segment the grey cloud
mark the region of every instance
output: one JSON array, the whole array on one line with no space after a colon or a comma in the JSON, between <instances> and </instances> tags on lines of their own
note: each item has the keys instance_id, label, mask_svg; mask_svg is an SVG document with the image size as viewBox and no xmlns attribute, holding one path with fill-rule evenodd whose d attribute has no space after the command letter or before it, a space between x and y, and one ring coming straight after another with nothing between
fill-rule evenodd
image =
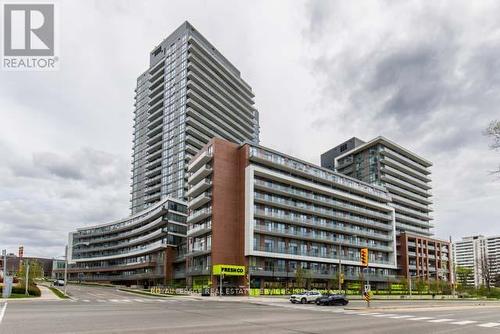
<instances>
[{"instance_id":1,"label":"grey cloud","mask_svg":"<svg viewBox=\"0 0 500 334\"><path fill-rule=\"evenodd\" d=\"M490 219L490 224L498 220L498 211L490 210L480 215L475 209L495 200L499 201L499 184L493 184L487 172L496 166L500 158L487 151L487 141L480 135L491 119L499 118L500 61L498 56L500 49L498 3L488 2L477 5L462 1L438 4L430 2L405 3L373 2L380 10L362 12L363 8L355 4L336 3L327 5L322 1L309 1L306 6L309 22L303 35L305 44L316 51L308 55L309 65L321 93L319 99L323 110L313 115L310 126L325 136L333 129L345 135L345 139L354 135L367 139L381 134L391 138L434 162L433 172L437 232L451 235L455 231L474 233L479 229L467 227L474 216ZM474 200L484 200L481 205L460 205ZM328 44L337 36L342 36L338 44ZM461 224L459 228L451 228L453 224ZM481 23L477 23L477 17L482 17ZM486 229L486 222L479 224ZM318 18L320 12L320 23L315 22ZM344 18L338 23L338 17Z\"/></svg>"}]
</instances>

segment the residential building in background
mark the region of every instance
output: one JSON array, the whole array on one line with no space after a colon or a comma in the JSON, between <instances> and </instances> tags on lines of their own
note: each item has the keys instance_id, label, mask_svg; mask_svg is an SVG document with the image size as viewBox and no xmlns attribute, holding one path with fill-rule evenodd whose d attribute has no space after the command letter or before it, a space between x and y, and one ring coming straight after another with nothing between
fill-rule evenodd
<instances>
[{"instance_id":1,"label":"residential building in background","mask_svg":"<svg viewBox=\"0 0 500 334\"><path fill-rule=\"evenodd\" d=\"M356 180L264 147L248 143L241 145L215 138L192 159L188 167L188 219L187 283L195 288L210 286L220 288L220 276L213 275L217 266L246 268L247 276L224 276L222 283L224 288L247 286L250 278L252 288L295 286L297 268L307 269L310 287L327 288L338 272L340 258L345 279L349 284L367 277L375 288L396 279L396 250L394 208L390 206L390 197L388 191L381 187ZM360 260L360 248L368 248L370 265L367 271L363 271Z\"/></svg>"},{"instance_id":2,"label":"residential building in background","mask_svg":"<svg viewBox=\"0 0 500 334\"><path fill-rule=\"evenodd\" d=\"M425 237L405 232L401 232L397 238L397 251L399 275L406 277L418 279L428 280L432 279L437 280L441 280L449 282L453 282L451 251L451 243L444 241Z\"/></svg>"},{"instance_id":3,"label":"residential building in background","mask_svg":"<svg viewBox=\"0 0 500 334\"><path fill-rule=\"evenodd\" d=\"M184 201L173 199L165 199L136 214L121 220L89 227L80 228L69 234L68 261L73 264L68 268L68 279L76 281L91 281L110 282L116 284L150 286L156 284L163 284L177 280L184 281L185 258L183 256L183 248L185 244L186 228L186 206ZM65 269L58 267L54 274L60 273Z\"/></svg>"},{"instance_id":4,"label":"residential building in background","mask_svg":"<svg viewBox=\"0 0 500 334\"><path fill-rule=\"evenodd\" d=\"M430 170L432 163L414 153L383 137L379 136L369 142L365 142L354 137L321 155L321 162L322 166L371 184L375 184L383 186L388 190L392 198L392 205L396 212L396 228L398 232L407 232L424 236L431 236L432 218L430 214L432 210Z\"/></svg>"},{"instance_id":5,"label":"residential building in background","mask_svg":"<svg viewBox=\"0 0 500 334\"><path fill-rule=\"evenodd\" d=\"M7 256L7 271L9 275L14 275L18 272L21 265L24 260L30 262L34 261L38 262L42 270L43 277L52 277L52 259L47 258L35 257L24 257L26 256L21 257L13 253L9 253ZM3 256L0 256L0 271L4 271L3 270L4 266L3 260ZM0 276L4 274L1 272Z\"/></svg>"},{"instance_id":6,"label":"residential building in background","mask_svg":"<svg viewBox=\"0 0 500 334\"><path fill-rule=\"evenodd\" d=\"M185 22L150 52L150 67L138 77L136 86L132 170L131 209L134 214L167 197L185 199L187 188L185 171L188 163L201 147L214 137L220 137L236 143L250 142L259 143L259 115L254 106L254 95L250 86L242 79L238 70L189 23Z\"/></svg>"},{"instance_id":7,"label":"residential building in background","mask_svg":"<svg viewBox=\"0 0 500 334\"><path fill-rule=\"evenodd\" d=\"M486 275L488 275L492 278L491 283L494 284L500 274L500 236L487 237L480 235L463 237L461 241L453 242L453 248L454 262L457 267L467 268L472 270L472 274L467 283L476 287L486 284Z\"/></svg>"},{"instance_id":8,"label":"residential building in background","mask_svg":"<svg viewBox=\"0 0 500 334\"><path fill-rule=\"evenodd\" d=\"M433 166L431 162L394 142L380 136L368 142L354 137L329 150L321 155L321 166L371 184L375 184L384 187L389 192L391 199L390 205L395 209L396 230L398 235L398 269L401 276L429 279L440 279L451 281L453 276L451 271L450 250L449 242L431 238L433 225L431 213L432 211L430 167Z\"/></svg>"}]
</instances>

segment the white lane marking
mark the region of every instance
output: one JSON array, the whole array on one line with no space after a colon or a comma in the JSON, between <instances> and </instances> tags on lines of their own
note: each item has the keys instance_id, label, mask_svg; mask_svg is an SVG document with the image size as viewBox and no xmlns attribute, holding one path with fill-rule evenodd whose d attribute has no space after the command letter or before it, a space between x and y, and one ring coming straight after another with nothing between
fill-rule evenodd
<instances>
[{"instance_id":1,"label":"white lane marking","mask_svg":"<svg viewBox=\"0 0 500 334\"><path fill-rule=\"evenodd\" d=\"M477 326L481 327L485 327L489 328L499 326L500 324L500 323L490 322L491 323L480 324Z\"/></svg>"},{"instance_id":2,"label":"white lane marking","mask_svg":"<svg viewBox=\"0 0 500 334\"><path fill-rule=\"evenodd\" d=\"M86 302L87 303L91 301L86 299L84 300L82 300L82 302Z\"/></svg>"},{"instance_id":3,"label":"white lane marking","mask_svg":"<svg viewBox=\"0 0 500 334\"><path fill-rule=\"evenodd\" d=\"M395 314L381 314L377 315L374 315L374 317L391 317L397 315Z\"/></svg>"},{"instance_id":4,"label":"white lane marking","mask_svg":"<svg viewBox=\"0 0 500 334\"><path fill-rule=\"evenodd\" d=\"M374 316L376 315L380 315L382 313L369 313Z\"/></svg>"},{"instance_id":5,"label":"white lane marking","mask_svg":"<svg viewBox=\"0 0 500 334\"><path fill-rule=\"evenodd\" d=\"M370 315L372 314L370 313L357 313L357 315L363 316Z\"/></svg>"},{"instance_id":6,"label":"white lane marking","mask_svg":"<svg viewBox=\"0 0 500 334\"><path fill-rule=\"evenodd\" d=\"M102 303L106 302L106 300L100 299L98 299L97 302Z\"/></svg>"},{"instance_id":7,"label":"white lane marking","mask_svg":"<svg viewBox=\"0 0 500 334\"><path fill-rule=\"evenodd\" d=\"M403 319L412 318L415 316L407 315L401 315L397 316L389 317L392 319Z\"/></svg>"},{"instance_id":8,"label":"white lane marking","mask_svg":"<svg viewBox=\"0 0 500 334\"><path fill-rule=\"evenodd\" d=\"M127 299L122 299L121 302L131 302L131 300Z\"/></svg>"},{"instance_id":9,"label":"white lane marking","mask_svg":"<svg viewBox=\"0 0 500 334\"><path fill-rule=\"evenodd\" d=\"M464 321L452 322L451 324L461 325L465 325L475 323L477 323L477 321L465 320Z\"/></svg>"},{"instance_id":10,"label":"white lane marking","mask_svg":"<svg viewBox=\"0 0 500 334\"><path fill-rule=\"evenodd\" d=\"M456 319L448 319L444 318L446 319L441 319L429 320L428 322L432 323L436 323L447 322L453 321Z\"/></svg>"},{"instance_id":11,"label":"white lane marking","mask_svg":"<svg viewBox=\"0 0 500 334\"><path fill-rule=\"evenodd\" d=\"M121 302L119 300L115 299L110 299L109 302Z\"/></svg>"},{"instance_id":12,"label":"white lane marking","mask_svg":"<svg viewBox=\"0 0 500 334\"><path fill-rule=\"evenodd\" d=\"M418 317L414 318L410 318L407 320L415 321L428 320L433 319L435 318L429 317Z\"/></svg>"},{"instance_id":13,"label":"white lane marking","mask_svg":"<svg viewBox=\"0 0 500 334\"><path fill-rule=\"evenodd\" d=\"M141 299L132 299L137 302L141 302L141 303L145 301Z\"/></svg>"},{"instance_id":14,"label":"white lane marking","mask_svg":"<svg viewBox=\"0 0 500 334\"><path fill-rule=\"evenodd\" d=\"M7 307L7 302L5 302L1 310L0 311L0 325L2 321Z\"/></svg>"}]
</instances>

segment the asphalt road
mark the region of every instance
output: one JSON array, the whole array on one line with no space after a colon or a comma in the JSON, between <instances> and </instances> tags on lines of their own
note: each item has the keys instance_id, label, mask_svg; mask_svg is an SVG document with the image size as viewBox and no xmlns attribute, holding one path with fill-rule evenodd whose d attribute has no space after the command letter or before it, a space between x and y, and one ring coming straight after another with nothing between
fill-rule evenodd
<instances>
[{"instance_id":1,"label":"asphalt road","mask_svg":"<svg viewBox=\"0 0 500 334\"><path fill-rule=\"evenodd\" d=\"M69 286L74 300L41 301L31 300L9 301L4 309L4 302L0 302L0 333L5 334L10 333L35 334L46 333L237 333L396 333L400 334L425 333L500 333L500 305L496 303L482 306L451 302L444 308L423 307L414 310L406 303L401 303L402 309L393 309L351 310L340 307L321 307L313 305L294 305L284 302L263 301L256 304L246 302L222 301L206 298L200 300L184 298L170 297L165 298L141 296L118 291L112 288L105 288L78 286ZM398 304L398 300L389 305L395 308Z\"/></svg>"}]
</instances>

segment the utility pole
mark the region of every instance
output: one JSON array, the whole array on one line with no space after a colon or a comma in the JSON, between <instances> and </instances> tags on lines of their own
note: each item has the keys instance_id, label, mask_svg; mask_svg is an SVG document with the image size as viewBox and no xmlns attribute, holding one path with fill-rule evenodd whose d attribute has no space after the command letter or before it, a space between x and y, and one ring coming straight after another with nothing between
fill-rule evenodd
<instances>
[{"instance_id":1,"label":"utility pole","mask_svg":"<svg viewBox=\"0 0 500 334\"><path fill-rule=\"evenodd\" d=\"M412 294L412 290L411 283L412 285L411 275L412 274L408 273L408 279L407 277L408 282L409 292L409 296L411 299Z\"/></svg>"},{"instance_id":2,"label":"utility pole","mask_svg":"<svg viewBox=\"0 0 500 334\"><path fill-rule=\"evenodd\" d=\"M7 274L7 252L5 248L3 251L2 249L3 261L3 275L4 287L5 285Z\"/></svg>"},{"instance_id":3,"label":"utility pole","mask_svg":"<svg viewBox=\"0 0 500 334\"><path fill-rule=\"evenodd\" d=\"M450 276L450 280L452 288L452 296L455 297L456 291L455 292L456 276L454 260L453 246L452 242L452 238L450 235L449 240L449 264Z\"/></svg>"},{"instance_id":4,"label":"utility pole","mask_svg":"<svg viewBox=\"0 0 500 334\"><path fill-rule=\"evenodd\" d=\"M219 288L220 292L220 297L222 297L222 292L223 278L223 274L221 271L220 276L220 284Z\"/></svg>"},{"instance_id":5,"label":"utility pole","mask_svg":"<svg viewBox=\"0 0 500 334\"><path fill-rule=\"evenodd\" d=\"M29 263L27 260L25 266L26 271L25 282L25 295L26 295L30 294L28 293L29 277Z\"/></svg>"},{"instance_id":6,"label":"utility pole","mask_svg":"<svg viewBox=\"0 0 500 334\"><path fill-rule=\"evenodd\" d=\"M339 251L339 264L338 281L338 285L339 293L341 293L342 287L342 270L341 255L341 246L340 241L338 245Z\"/></svg>"},{"instance_id":7,"label":"utility pole","mask_svg":"<svg viewBox=\"0 0 500 334\"><path fill-rule=\"evenodd\" d=\"M65 263L64 280L64 293L66 296L67 288L67 283L68 285L67 278L68 260L68 245L66 245L65 248Z\"/></svg>"}]
</instances>

